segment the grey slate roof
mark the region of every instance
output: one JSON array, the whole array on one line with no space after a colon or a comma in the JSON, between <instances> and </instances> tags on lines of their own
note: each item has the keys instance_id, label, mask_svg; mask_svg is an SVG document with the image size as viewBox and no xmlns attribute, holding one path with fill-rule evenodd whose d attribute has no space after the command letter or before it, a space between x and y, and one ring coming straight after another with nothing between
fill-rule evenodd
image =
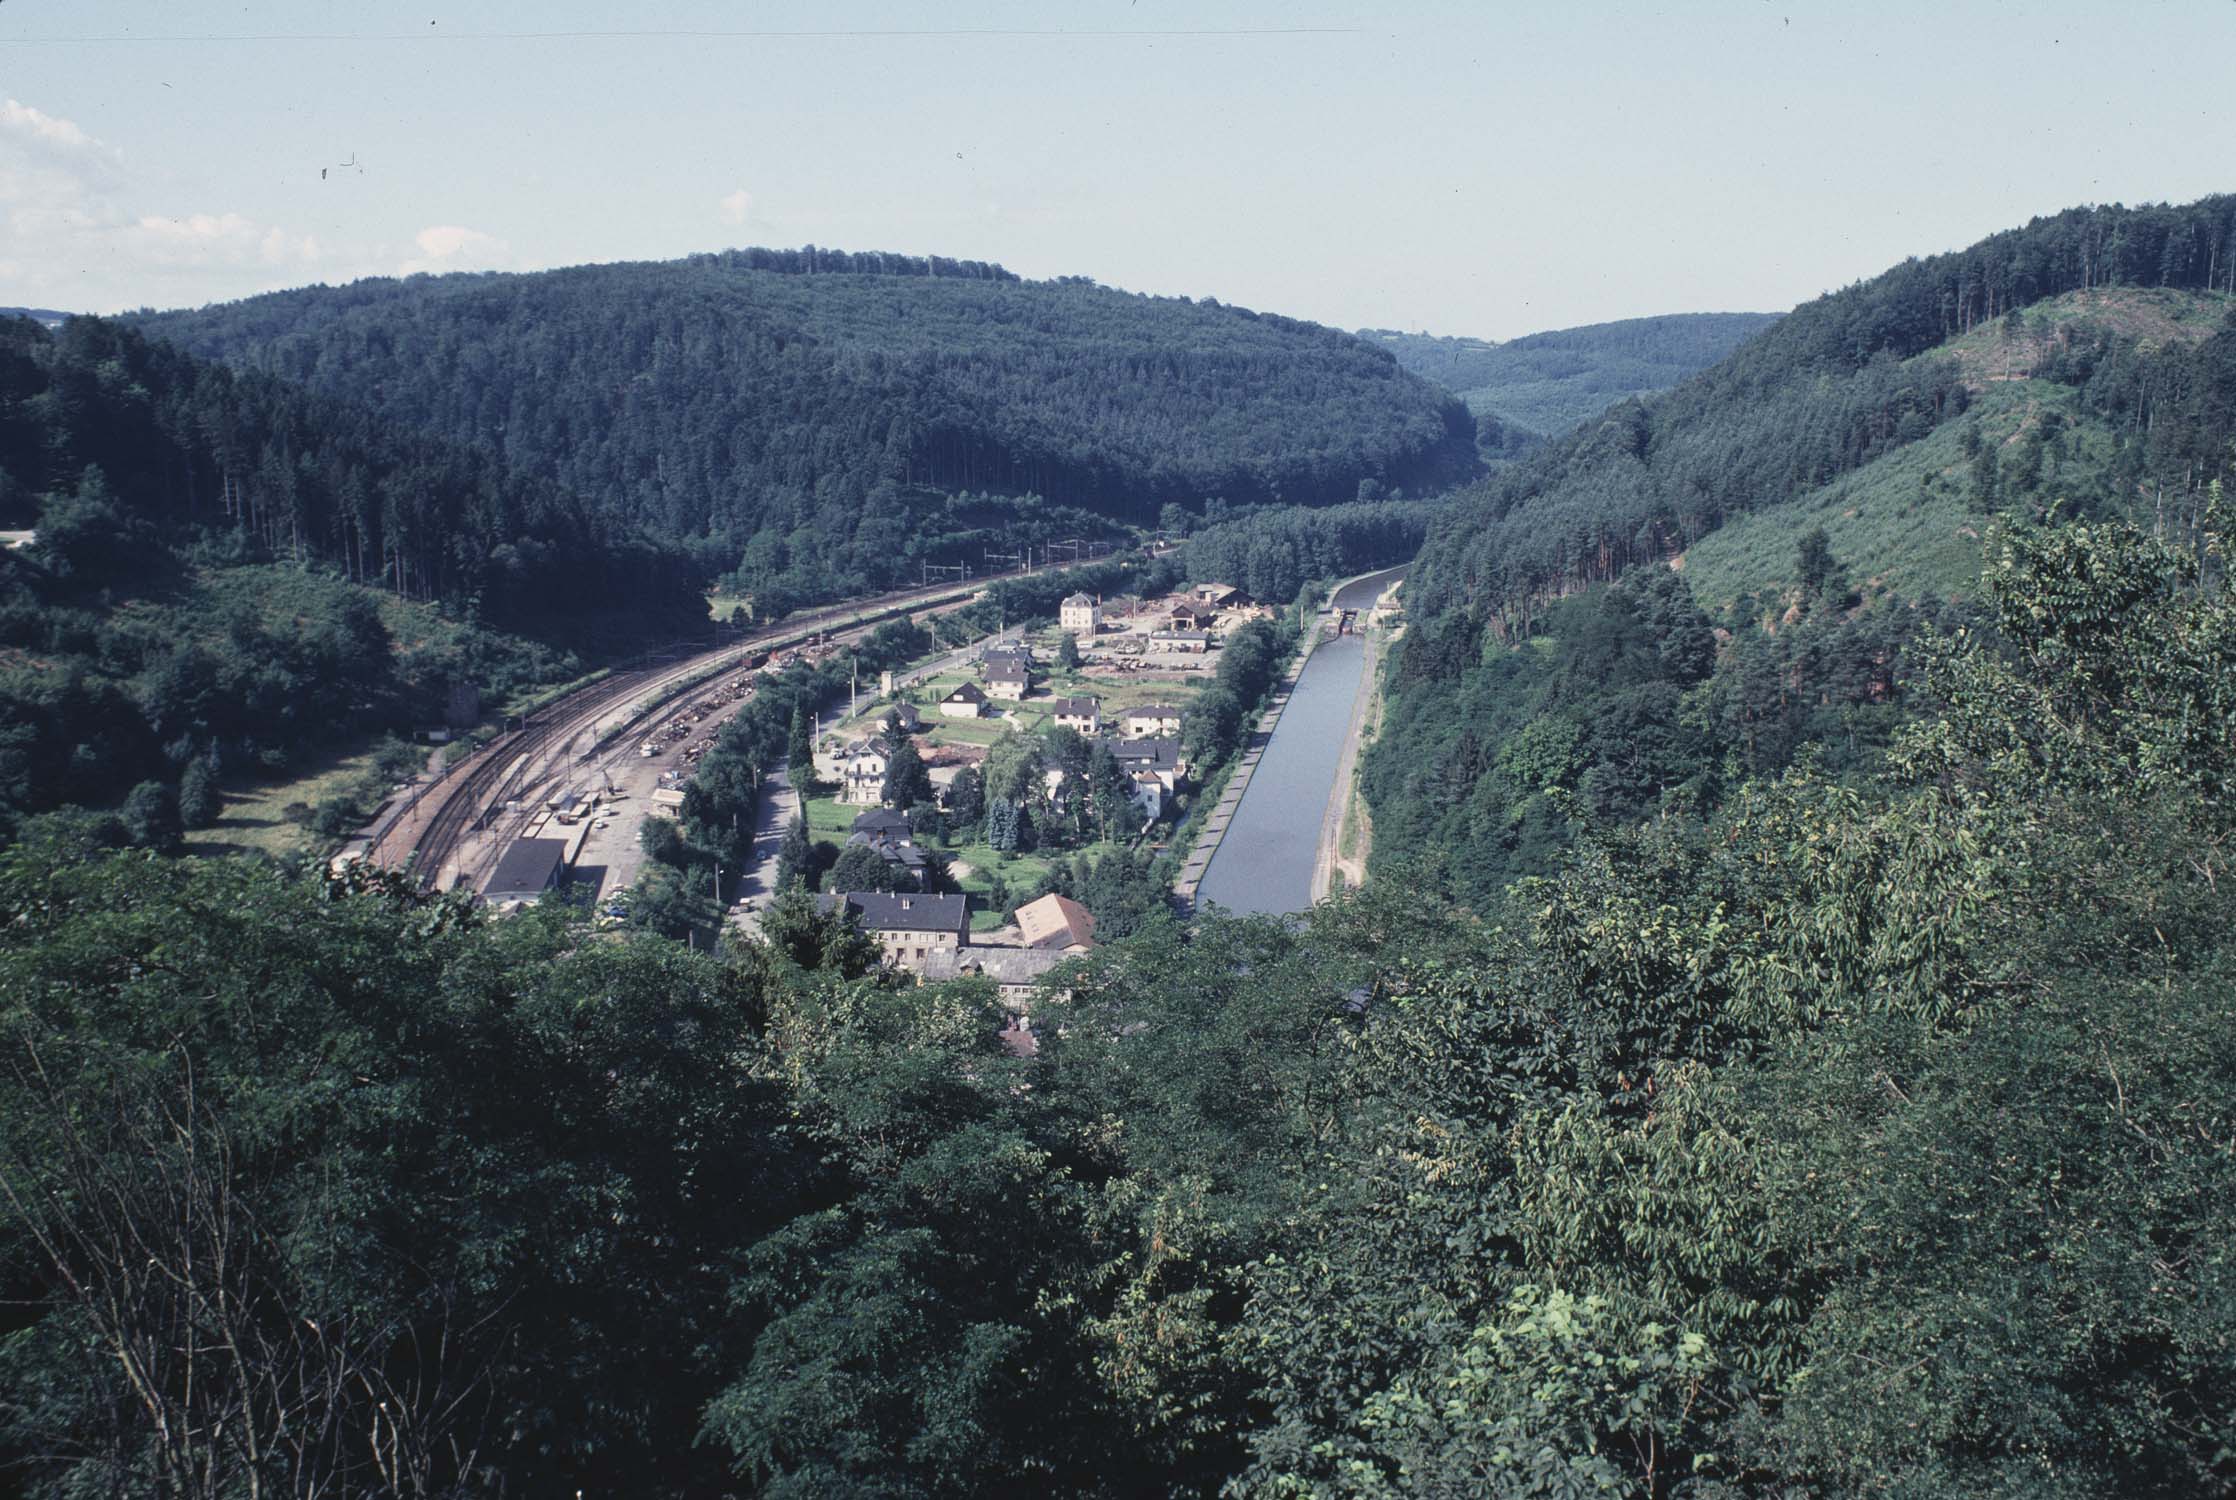
<instances>
[{"instance_id":1,"label":"grey slate roof","mask_svg":"<svg viewBox=\"0 0 2236 1500\"><path fill-rule=\"evenodd\" d=\"M1159 736L1107 742L1115 759L1121 768L1131 771L1146 770L1176 770L1180 761L1181 746L1179 740L1170 736Z\"/></svg>"},{"instance_id":2,"label":"grey slate roof","mask_svg":"<svg viewBox=\"0 0 2236 1500\"><path fill-rule=\"evenodd\" d=\"M1057 949L1035 949L986 946L935 950L917 964L917 972L926 983L980 974L999 983L1020 984L1032 982L1059 963L1076 956Z\"/></svg>"},{"instance_id":3,"label":"grey slate roof","mask_svg":"<svg viewBox=\"0 0 2236 1500\"><path fill-rule=\"evenodd\" d=\"M523 838L516 841L501 859L484 892L485 899L492 901L533 899L557 883L566 849L565 839Z\"/></svg>"},{"instance_id":4,"label":"grey slate roof","mask_svg":"<svg viewBox=\"0 0 2236 1500\"><path fill-rule=\"evenodd\" d=\"M912 838L912 830L906 815L897 809L878 808L857 815L851 824L850 833L886 838L896 842L909 842Z\"/></svg>"},{"instance_id":5,"label":"grey slate roof","mask_svg":"<svg viewBox=\"0 0 2236 1500\"><path fill-rule=\"evenodd\" d=\"M826 894L818 897L818 912L829 912L840 900L857 914L863 928L868 931L953 931L967 935L969 923L968 899L965 895L892 894L865 892L850 892L839 895Z\"/></svg>"},{"instance_id":6,"label":"grey slate roof","mask_svg":"<svg viewBox=\"0 0 2236 1500\"><path fill-rule=\"evenodd\" d=\"M873 833L855 832L850 834L847 841L849 845L859 844L874 850L891 865L895 865L912 874L918 874L926 868L926 853L911 843Z\"/></svg>"}]
</instances>

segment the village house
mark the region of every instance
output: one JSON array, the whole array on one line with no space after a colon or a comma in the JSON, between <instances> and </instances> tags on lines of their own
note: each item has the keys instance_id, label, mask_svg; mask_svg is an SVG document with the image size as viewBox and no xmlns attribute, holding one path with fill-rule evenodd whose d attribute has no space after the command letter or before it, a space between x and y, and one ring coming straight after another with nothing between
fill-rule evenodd
<instances>
[{"instance_id":1,"label":"village house","mask_svg":"<svg viewBox=\"0 0 2236 1500\"><path fill-rule=\"evenodd\" d=\"M883 801L886 778L890 763L891 749L881 736L850 742L840 754L841 785L840 802L850 805L876 805Z\"/></svg>"},{"instance_id":2,"label":"village house","mask_svg":"<svg viewBox=\"0 0 2236 1500\"><path fill-rule=\"evenodd\" d=\"M909 839L893 839L880 833L854 832L849 835L847 844L867 847L882 858L897 878L918 889L924 885L927 868L927 855Z\"/></svg>"},{"instance_id":3,"label":"village house","mask_svg":"<svg viewBox=\"0 0 2236 1500\"><path fill-rule=\"evenodd\" d=\"M1176 736L1182 732L1183 713L1177 706L1152 704L1125 709L1119 716L1118 725L1121 738L1132 739L1159 736Z\"/></svg>"},{"instance_id":4,"label":"village house","mask_svg":"<svg viewBox=\"0 0 2236 1500\"><path fill-rule=\"evenodd\" d=\"M913 735L921 731L922 725L920 712L915 705L904 702L897 702L890 705L877 716L881 728L893 726L896 722L900 732Z\"/></svg>"},{"instance_id":5,"label":"village house","mask_svg":"<svg viewBox=\"0 0 2236 1500\"><path fill-rule=\"evenodd\" d=\"M888 840L901 844L913 843L913 830L906 815L900 810L880 807L857 815L851 824L850 833Z\"/></svg>"},{"instance_id":6,"label":"village house","mask_svg":"<svg viewBox=\"0 0 2236 1500\"><path fill-rule=\"evenodd\" d=\"M1000 1000L1010 1009L1021 1010L1043 990L1042 978L1050 970L1073 955L1060 949L972 946L953 949L934 949L916 969L920 982L929 983L969 977L982 977L994 981ZM1052 999L1069 999L1069 990L1058 989L1045 991Z\"/></svg>"},{"instance_id":7,"label":"village house","mask_svg":"<svg viewBox=\"0 0 2236 1500\"><path fill-rule=\"evenodd\" d=\"M964 682L940 700L938 707L942 717L960 719L976 719L981 717L989 700L986 692L975 683Z\"/></svg>"},{"instance_id":8,"label":"village house","mask_svg":"<svg viewBox=\"0 0 2236 1500\"><path fill-rule=\"evenodd\" d=\"M1060 627L1066 631L1093 637L1101 625L1101 609L1098 601L1083 593L1076 593L1060 601L1059 614Z\"/></svg>"},{"instance_id":9,"label":"village house","mask_svg":"<svg viewBox=\"0 0 2236 1500\"><path fill-rule=\"evenodd\" d=\"M1091 696L1058 697L1049 704L1053 722L1058 727L1071 729L1085 736L1092 737L1100 732L1101 722L1098 701Z\"/></svg>"},{"instance_id":10,"label":"village house","mask_svg":"<svg viewBox=\"0 0 2236 1500\"><path fill-rule=\"evenodd\" d=\"M1214 611L1240 601L1242 596L1239 590L1233 586L1215 582L1195 584L1192 591L1197 605Z\"/></svg>"},{"instance_id":11,"label":"village house","mask_svg":"<svg viewBox=\"0 0 2236 1500\"><path fill-rule=\"evenodd\" d=\"M963 895L932 895L910 892L896 894L850 892L818 896L818 912L847 911L856 917L864 931L878 940L887 962L897 967L914 969L935 952L966 946L969 932L968 898Z\"/></svg>"},{"instance_id":12,"label":"village house","mask_svg":"<svg viewBox=\"0 0 2236 1500\"><path fill-rule=\"evenodd\" d=\"M1059 894L1051 893L1017 908L1016 917L1023 948L1079 953L1093 947L1094 918L1082 904Z\"/></svg>"},{"instance_id":13,"label":"village house","mask_svg":"<svg viewBox=\"0 0 2236 1500\"><path fill-rule=\"evenodd\" d=\"M1206 608L1199 608L1184 601L1174 605L1170 615L1169 628L1176 630L1199 630L1208 628L1217 617L1216 611Z\"/></svg>"},{"instance_id":14,"label":"village house","mask_svg":"<svg viewBox=\"0 0 2236 1500\"><path fill-rule=\"evenodd\" d=\"M1005 701L1021 701L1029 691L1031 683L1030 670L1022 661L1004 656L1000 659L989 658L985 671L987 693L993 699Z\"/></svg>"},{"instance_id":15,"label":"village house","mask_svg":"<svg viewBox=\"0 0 2236 1500\"><path fill-rule=\"evenodd\" d=\"M1130 778L1133 788L1133 803L1141 812L1146 822L1155 822L1162 814L1166 789L1163 783L1153 771L1143 770L1132 773Z\"/></svg>"},{"instance_id":16,"label":"village house","mask_svg":"<svg viewBox=\"0 0 2236 1500\"><path fill-rule=\"evenodd\" d=\"M1187 770L1179 740L1168 735L1110 742L1111 749L1120 769L1133 778L1147 772L1157 780L1167 795L1174 793Z\"/></svg>"}]
</instances>

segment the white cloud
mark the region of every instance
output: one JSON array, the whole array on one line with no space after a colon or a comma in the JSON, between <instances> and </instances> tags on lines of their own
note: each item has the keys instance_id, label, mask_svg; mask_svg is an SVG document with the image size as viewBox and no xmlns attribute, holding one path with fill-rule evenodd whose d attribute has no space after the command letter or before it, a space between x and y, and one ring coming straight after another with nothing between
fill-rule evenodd
<instances>
[{"instance_id":1,"label":"white cloud","mask_svg":"<svg viewBox=\"0 0 2236 1500\"><path fill-rule=\"evenodd\" d=\"M50 155L113 166L120 159L115 151L96 140L73 122L52 116L11 98L0 102L0 135L19 149L35 149Z\"/></svg>"},{"instance_id":2,"label":"white cloud","mask_svg":"<svg viewBox=\"0 0 2236 1500\"><path fill-rule=\"evenodd\" d=\"M753 201L750 195L741 187L720 198L718 206L721 218L726 224L741 225L745 223L750 213Z\"/></svg>"},{"instance_id":3,"label":"white cloud","mask_svg":"<svg viewBox=\"0 0 2236 1500\"><path fill-rule=\"evenodd\" d=\"M11 299L87 311L245 295L314 279L338 279L375 272L391 258L337 250L314 235L258 221L238 212L161 212L153 194L129 172L123 155L75 123L12 99L0 100L0 237L8 251Z\"/></svg>"},{"instance_id":4,"label":"white cloud","mask_svg":"<svg viewBox=\"0 0 2236 1500\"><path fill-rule=\"evenodd\" d=\"M435 225L421 230L414 238L420 254L407 258L399 267L399 274L408 275L423 272L439 273L454 271L496 269L510 262L510 247L505 241L480 231L457 225Z\"/></svg>"},{"instance_id":5,"label":"white cloud","mask_svg":"<svg viewBox=\"0 0 2236 1500\"><path fill-rule=\"evenodd\" d=\"M296 235L260 224L241 215L229 213L224 215L192 214L180 217L143 216L116 237L143 262L158 266L194 269L221 269L256 265L312 271L326 259L316 236Z\"/></svg>"}]
</instances>

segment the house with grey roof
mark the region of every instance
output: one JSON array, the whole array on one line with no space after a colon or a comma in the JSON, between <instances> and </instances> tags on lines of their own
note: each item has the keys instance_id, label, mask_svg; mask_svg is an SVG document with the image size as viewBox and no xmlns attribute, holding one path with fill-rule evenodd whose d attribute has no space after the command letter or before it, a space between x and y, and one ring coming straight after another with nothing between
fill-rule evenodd
<instances>
[{"instance_id":1,"label":"house with grey roof","mask_svg":"<svg viewBox=\"0 0 2236 1500\"><path fill-rule=\"evenodd\" d=\"M912 970L934 952L965 946L968 942L970 922L966 895L933 895L916 892L887 893L849 892L818 896L818 911L828 913L841 908L857 918L862 928L880 943L887 963Z\"/></svg>"}]
</instances>

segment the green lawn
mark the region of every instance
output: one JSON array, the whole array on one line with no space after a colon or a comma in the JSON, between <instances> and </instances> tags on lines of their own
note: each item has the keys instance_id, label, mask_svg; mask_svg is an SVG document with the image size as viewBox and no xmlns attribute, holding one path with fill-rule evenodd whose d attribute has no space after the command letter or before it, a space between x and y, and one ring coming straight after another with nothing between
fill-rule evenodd
<instances>
[{"instance_id":1,"label":"green lawn","mask_svg":"<svg viewBox=\"0 0 2236 1500\"><path fill-rule=\"evenodd\" d=\"M1157 703L1173 703L1185 709L1189 699L1209 685L1208 677L1203 682L1145 681L1141 680L1081 678L1073 694L1097 698L1106 717L1130 708Z\"/></svg>"},{"instance_id":2,"label":"green lawn","mask_svg":"<svg viewBox=\"0 0 2236 1500\"><path fill-rule=\"evenodd\" d=\"M1009 726L1004 721L927 719L922 739L933 745L948 744L967 744L988 747L1001 738Z\"/></svg>"},{"instance_id":3,"label":"green lawn","mask_svg":"<svg viewBox=\"0 0 2236 1500\"><path fill-rule=\"evenodd\" d=\"M959 882L965 892L975 897L974 928L982 929L1001 925L1004 914L987 909L988 871L999 873L1015 899L1023 896L1043 882L1057 859L1070 860L1073 850L1056 851L1053 855L1021 853L1003 857L982 841L972 841L949 849L935 843L950 859L970 865L973 872ZM843 844L857 815L869 809L845 805L830 798L817 798L807 801L805 808L810 838ZM1112 846L1092 845L1085 851L1093 858Z\"/></svg>"},{"instance_id":4,"label":"green lawn","mask_svg":"<svg viewBox=\"0 0 2236 1500\"><path fill-rule=\"evenodd\" d=\"M974 907L987 908L988 872L998 873L1005 882L1013 903L1028 896L1045 880L1053 864L1052 858L1036 853L1019 853L1003 858L983 842L972 842L958 847L950 852L951 859L971 865L972 873L958 882L964 891L974 897ZM1001 925L1005 912L994 912L992 921L981 924L974 912L974 927ZM1069 851L1061 851L1053 857L1068 860L1071 856Z\"/></svg>"},{"instance_id":5,"label":"green lawn","mask_svg":"<svg viewBox=\"0 0 2236 1500\"><path fill-rule=\"evenodd\" d=\"M223 810L216 825L185 833L189 852L213 856L256 851L274 857L323 848L329 842L284 816L284 809L297 802L313 808L326 799L343 794L374 768L374 741L370 739L329 750L304 767L301 774L281 780L247 782L225 786Z\"/></svg>"},{"instance_id":6,"label":"green lawn","mask_svg":"<svg viewBox=\"0 0 2236 1500\"><path fill-rule=\"evenodd\" d=\"M834 798L819 797L806 800L804 805L810 837L836 837L841 843L851 830L854 819L861 813L870 809L841 803Z\"/></svg>"}]
</instances>

